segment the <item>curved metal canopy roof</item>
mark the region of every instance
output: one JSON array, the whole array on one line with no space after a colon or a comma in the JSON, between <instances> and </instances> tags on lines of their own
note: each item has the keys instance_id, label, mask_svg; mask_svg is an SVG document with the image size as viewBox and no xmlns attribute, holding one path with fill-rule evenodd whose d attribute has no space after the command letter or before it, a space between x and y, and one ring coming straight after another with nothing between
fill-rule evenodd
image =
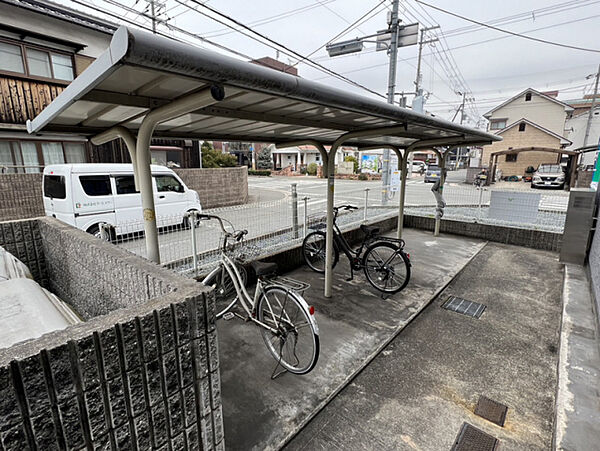
<instances>
[{"instance_id":1,"label":"curved metal canopy roof","mask_svg":"<svg viewBox=\"0 0 600 451\"><path fill-rule=\"evenodd\" d=\"M46 132L75 133L90 137L118 124L135 132L150 110L210 86L218 86L224 89L225 99L159 124L154 131L154 136L282 143L311 139L327 145L344 133L395 126L392 135L350 139L346 144L366 146L385 144L405 147L418 141L448 138L453 145L498 141L500 137L338 89L229 57L190 45L121 26L115 33L108 49L27 126L30 133Z\"/></svg>"}]
</instances>

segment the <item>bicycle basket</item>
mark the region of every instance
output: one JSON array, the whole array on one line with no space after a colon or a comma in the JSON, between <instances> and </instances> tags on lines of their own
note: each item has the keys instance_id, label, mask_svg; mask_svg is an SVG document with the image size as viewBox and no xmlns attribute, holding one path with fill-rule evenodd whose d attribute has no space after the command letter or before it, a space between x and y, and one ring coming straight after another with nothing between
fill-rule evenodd
<instances>
[{"instance_id":1,"label":"bicycle basket","mask_svg":"<svg viewBox=\"0 0 600 451\"><path fill-rule=\"evenodd\" d=\"M326 228L326 217L325 215L324 217L322 213L314 215L308 217L307 219L308 223L308 228L316 230L320 230Z\"/></svg>"}]
</instances>

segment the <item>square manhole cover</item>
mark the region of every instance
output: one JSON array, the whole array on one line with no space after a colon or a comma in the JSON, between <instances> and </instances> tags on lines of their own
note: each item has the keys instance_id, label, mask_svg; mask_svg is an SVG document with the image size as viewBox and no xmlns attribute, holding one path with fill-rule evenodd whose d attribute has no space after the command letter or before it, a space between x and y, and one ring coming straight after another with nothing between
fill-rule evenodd
<instances>
[{"instance_id":1,"label":"square manhole cover","mask_svg":"<svg viewBox=\"0 0 600 451\"><path fill-rule=\"evenodd\" d=\"M494 437L467 423L463 423L460 431L450 451L497 451L499 443L499 441Z\"/></svg>"},{"instance_id":2,"label":"square manhole cover","mask_svg":"<svg viewBox=\"0 0 600 451\"><path fill-rule=\"evenodd\" d=\"M476 318L480 318L486 308L485 305L454 296L449 296L442 306L442 308L456 312L462 314Z\"/></svg>"},{"instance_id":3,"label":"square manhole cover","mask_svg":"<svg viewBox=\"0 0 600 451\"><path fill-rule=\"evenodd\" d=\"M508 407L498 402L484 396L480 396L474 412L477 415L502 427L504 426L505 421L508 409Z\"/></svg>"}]
</instances>

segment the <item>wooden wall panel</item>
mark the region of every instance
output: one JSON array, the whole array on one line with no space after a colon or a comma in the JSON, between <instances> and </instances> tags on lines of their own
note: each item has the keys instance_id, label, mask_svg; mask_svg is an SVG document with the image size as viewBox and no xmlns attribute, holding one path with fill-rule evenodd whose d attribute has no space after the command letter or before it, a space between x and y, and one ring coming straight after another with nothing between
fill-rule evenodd
<instances>
[{"instance_id":1,"label":"wooden wall panel","mask_svg":"<svg viewBox=\"0 0 600 451\"><path fill-rule=\"evenodd\" d=\"M32 119L36 116L60 94L64 90L63 86L55 85L48 83L30 80L23 80L4 76L0 76L0 123L24 124L27 119Z\"/></svg>"}]
</instances>

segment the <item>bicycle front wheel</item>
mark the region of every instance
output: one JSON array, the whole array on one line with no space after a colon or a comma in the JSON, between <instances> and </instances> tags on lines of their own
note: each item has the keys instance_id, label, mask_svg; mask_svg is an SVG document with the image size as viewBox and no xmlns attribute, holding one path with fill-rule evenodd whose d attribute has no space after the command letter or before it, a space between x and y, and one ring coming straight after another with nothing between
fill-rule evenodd
<instances>
[{"instance_id":1,"label":"bicycle front wheel","mask_svg":"<svg viewBox=\"0 0 600 451\"><path fill-rule=\"evenodd\" d=\"M316 232L312 232L306 236L303 242L302 247L303 254L305 261L310 268L314 271L321 273L325 273L326 253L326 233L317 230ZM339 259L339 252L334 242L333 251L333 258L332 267L335 267Z\"/></svg>"},{"instance_id":2,"label":"bicycle front wheel","mask_svg":"<svg viewBox=\"0 0 600 451\"><path fill-rule=\"evenodd\" d=\"M220 318L233 307L237 300L237 294L232 280L229 274L222 264L217 270L212 272L202 283L213 288L214 288L216 309L215 310L217 319ZM245 286L247 282L247 272L242 265L236 264L236 268L240 275L242 284Z\"/></svg>"},{"instance_id":3,"label":"bicycle front wheel","mask_svg":"<svg viewBox=\"0 0 600 451\"><path fill-rule=\"evenodd\" d=\"M274 331L261 327L261 331L266 347L278 363L288 371L295 374L305 374L311 371L315 366L319 356L320 346L317 326L312 317L311 310L303 299L295 293L279 286L270 286L265 289L257 304L257 320L275 330Z\"/></svg>"},{"instance_id":4,"label":"bicycle front wheel","mask_svg":"<svg viewBox=\"0 0 600 451\"><path fill-rule=\"evenodd\" d=\"M406 287L410 278L410 264L407 256L398 246L392 243L379 241L368 247L363 258L363 265L365 276L374 288L385 293L391 294L399 292Z\"/></svg>"}]
</instances>

